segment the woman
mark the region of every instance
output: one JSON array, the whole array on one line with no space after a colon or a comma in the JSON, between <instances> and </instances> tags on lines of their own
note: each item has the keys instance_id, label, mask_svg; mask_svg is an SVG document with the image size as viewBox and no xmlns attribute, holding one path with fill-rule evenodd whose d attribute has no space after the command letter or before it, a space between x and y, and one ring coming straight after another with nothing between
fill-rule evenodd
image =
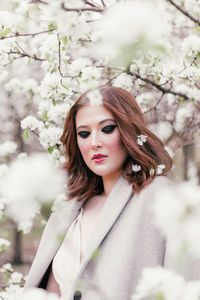
<instances>
[{"instance_id":1,"label":"woman","mask_svg":"<svg viewBox=\"0 0 200 300\"><path fill-rule=\"evenodd\" d=\"M47 224L37 253L26 283L26 287L35 286L43 287L60 295L62 299L107 300L119 300L130 299L144 267L163 265L165 250L165 242L158 230L154 227L151 208L153 197L159 186L168 180L163 176L157 176L162 172L164 176L171 168L172 162L161 141L146 126L143 115L134 98L127 92L120 88L109 86L102 86L97 89L100 96L99 104L94 104L91 98L98 94L90 91L83 94L71 108L66 118L63 134L61 140L65 147L67 160L64 166L68 174L68 199L63 210L52 214ZM63 237L64 241L60 244L58 237Z\"/></svg>"}]
</instances>

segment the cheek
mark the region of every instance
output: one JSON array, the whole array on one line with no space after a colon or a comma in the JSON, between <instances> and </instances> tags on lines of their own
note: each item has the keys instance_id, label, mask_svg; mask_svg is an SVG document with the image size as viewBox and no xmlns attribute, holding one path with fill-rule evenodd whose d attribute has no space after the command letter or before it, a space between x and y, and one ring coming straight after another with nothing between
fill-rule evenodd
<instances>
[{"instance_id":1,"label":"cheek","mask_svg":"<svg viewBox=\"0 0 200 300\"><path fill-rule=\"evenodd\" d=\"M78 146L81 153L84 158L88 152L88 146L86 140L78 139L77 140Z\"/></svg>"},{"instance_id":2,"label":"cheek","mask_svg":"<svg viewBox=\"0 0 200 300\"><path fill-rule=\"evenodd\" d=\"M114 153L118 152L125 151L123 144L122 144L120 136L118 132L116 134L112 135L108 138L107 144L107 148Z\"/></svg>"}]
</instances>

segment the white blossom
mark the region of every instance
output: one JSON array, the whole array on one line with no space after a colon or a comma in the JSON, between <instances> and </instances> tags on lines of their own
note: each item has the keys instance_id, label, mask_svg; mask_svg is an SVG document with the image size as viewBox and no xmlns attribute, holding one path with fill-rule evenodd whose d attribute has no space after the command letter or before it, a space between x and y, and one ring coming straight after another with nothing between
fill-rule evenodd
<instances>
[{"instance_id":1,"label":"white blossom","mask_svg":"<svg viewBox=\"0 0 200 300\"><path fill-rule=\"evenodd\" d=\"M39 121L39 120L32 116L28 116L22 120L21 123L21 128L24 129L29 128L29 129L34 131L37 130L43 130L41 129L45 127L44 126L43 122Z\"/></svg>"},{"instance_id":2,"label":"white blossom","mask_svg":"<svg viewBox=\"0 0 200 300\"><path fill-rule=\"evenodd\" d=\"M56 106L52 105L51 106L48 111L47 113L49 121L53 121L58 124L62 122L65 118L69 109L70 109L70 105L65 103L60 103L62 104L56 104Z\"/></svg>"},{"instance_id":3,"label":"white blossom","mask_svg":"<svg viewBox=\"0 0 200 300\"><path fill-rule=\"evenodd\" d=\"M9 263L4 264L1 268L0 271L1 272L3 273L8 271L10 272L13 272L13 269L11 264Z\"/></svg>"},{"instance_id":4,"label":"white blossom","mask_svg":"<svg viewBox=\"0 0 200 300\"><path fill-rule=\"evenodd\" d=\"M88 66L90 67L85 67L81 72L81 78L84 80L91 80L100 78L101 74L99 70L95 67Z\"/></svg>"},{"instance_id":5,"label":"white blossom","mask_svg":"<svg viewBox=\"0 0 200 300\"><path fill-rule=\"evenodd\" d=\"M130 92L133 85L133 80L131 76L126 74L127 73L123 73L116 77L112 82L112 85L118 87L122 88Z\"/></svg>"},{"instance_id":6,"label":"white blossom","mask_svg":"<svg viewBox=\"0 0 200 300\"><path fill-rule=\"evenodd\" d=\"M6 239L2 238L0 238L0 252L4 251L5 250L10 246L10 242Z\"/></svg>"},{"instance_id":7,"label":"white blossom","mask_svg":"<svg viewBox=\"0 0 200 300\"><path fill-rule=\"evenodd\" d=\"M154 5L147 1L143 1L142 6L140 1L128 1L116 3L109 8L104 15L102 19L101 26L100 36L102 37L103 45L103 53L112 53L112 55L116 55L121 47L130 45L137 42L140 37L144 37L150 40L155 40L159 38L167 29L164 20L160 20L160 15L158 10L158 6Z\"/></svg>"},{"instance_id":8,"label":"white blossom","mask_svg":"<svg viewBox=\"0 0 200 300\"><path fill-rule=\"evenodd\" d=\"M86 67L90 66L91 64L91 60L89 58L85 58L82 57L74 59L70 65L69 66L69 71L71 75L76 75L80 74L82 70Z\"/></svg>"},{"instance_id":9,"label":"white blossom","mask_svg":"<svg viewBox=\"0 0 200 300\"><path fill-rule=\"evenodd\" d=\"M132 168L133 172L137 172L141 170L141 166L136 164L135 166L133 163Z\"/></svg>"},{"instance_id":10,"label":"white blossom","mask_svg":"<svg viewBox=\"0 0 200 300\"><path fill-rule=\"evenodd\" d=\"M6 155L15 153L17 148L17 144L12 141L5 141L4 143L0 144L0 156L6 156Z\"/></svg>"},{"instance_id":11,"label":"white blossom","mask_svg":"<svg viewBox=\"0 0 200 300\"><path fill-rule=\"evenodd\" d=\"M31 156L15 160L10 166L9 172L2 181L1 192L2 196L7 199L6 212L15 222L19 224L23 222L31 221L43 203L48 202L53 202L59 194L64 191L65 178L64 174L60 169L56 169L45 154L35 154Z\"/></svg>"},{"instance_id":12,"label":"white blossom","mask_svg":"<svg viewBox=\"0 0 200 300\"><path fill-rule=\"evenodd\" d=\"M161 164L157 166L156 173L157 175L161 175L163 172L163 170L167 167L163 164Z\"/></svg>"},{"instance_id":13,"label":"white blossom","mask_svg":"<svg viewBox=\"0 0 200 300\"><path fill-rule=\"evenodd\" d=\"M57 196L56 200L55 200L51 210L52 210L52 212L60 211L64 208L67 196L66 198L66 194L61 194Z\"/></svg>"},{"instance_id":14,"label":"white blossom","mask_svg":"<svg viewBox=\"0 0 200 300\"><path fill-rule=\"evenodd\" d=\"M184 39L181 46L181 50L182 50L184 54L190 56L195 55L199 52L200 46L200 37L196 35L190 35Z\"/></svg>"},{"instance_id":15,"label":"white blossom","mask_svg":"<svg viewBox=\"0 0 200 300\"><path fill-rule=\"evenodd\" d=\"M142 143L145 143L147 139L147 136L140 134L142 135L138 135L137 138L137 144L141 146L144 144Z\"/></svg>"},{"instance_id":16,"label":"white blossom","mask_svg":"<svg viewBox=\"0 0 200 300\"><path fill-rule=\"evenodd\" d=\"M187 253L199 257L200 253L200 234L199 230L200 210L200 188L197 186L189 182L185 182L181 183L176 183L176 187L169 184L162 185L158 190L155 196L154 208L155 218L156 223L162 231L167 238L169 250L173 255L177 255L184 250Z\"/></svg>"},{"instance_id":17,"label":"white blossom","mask_svg":"<svg viewBox=\"0 0 200 300\"><path fill-rule=\"evenodd\" d=\"M1 292L0 291L0 295L3 299L4 300L16 300L16 297L17 293L21 293L22 291L22 287L21 289L20 285L16 284L10 284L9 286L5 288L5 291Z\"/></svg>"},{"instance_id":18,"label":"white blossom","mask_svg":"<svg viewBox=\"0 0 200 300\"><path fill-rule=\"evenodd\" d=\"M13 272L10 277L9 280L9 284L20 284L23 278L23 274L18 272Z\"/></svg>"},{"instance_id":19,"label":"white blossom","mask_svg":"<svg viewBox=\"0 0 200 300\"><path fill-rule=\"evenodd\" d=\"M26 234L30 233L33 225L32 221L24 221L26 222L21 222L18 226L18 230L19 230L23 231L24 234Z\"/></svg>"},{"instance_id":20,"label":"white blossom","mask_svg":"<svg viewBox=\"0 0 200 300\"><path fill-rule=\"evenodd\" d=\"M47 73L43 79L39 88L41 97L45 99L50 99L55 101L62 100L67 96L65 95L70 95L71 93L71 89L65 88L63 84L62 86L61 80L61 76L59 74L55 73L49 74L51 73Z\"/></svg>"},{"instance_id":21,"label":"white blossom","mask_svg":"<svg viewBox=\"0 0 200 300\"><path fill-rule=\"evenodd\" d=\"M181 276L177 274L172 271L165 269L161 267L157 267L153 268L145 268L142 272L142 277L136 289L136 293L132 296L131 300L143 300L143 299L151 296L153 299L160 296L161 299L170 300L174 300L183 299L181 295L184 295L185 286L186 282Z\"/></svg>"},{"instance_id":22,"label":"white blossom","mask_svg":"<svg viewBox=\"0 0 200 300\"><path fill-rule=\"evenodd\" d=\"M31 289L22 290L24 291L20 291L14 296L16 297L10 300L13 300L47 300L56 300L61 299L54 293L50 293L44 290L45 289L33 288L29 288Z\"/></svg>"},{"instance_id":23,"label":"white blossom","mask_svg":"<svg viewBox=\"0 0 200 300\"><path fill-rule=\"evenodd\" d=\"M65 158L58 149L54 149L52 153L49 156L53 163L56 168L59 167L61 167L64 163L66 160Z\"/></svg>"},{"instance_id":24,"label":"white blossom","mask_svg":"<svg viewBox=\"0 0 200 300\"><path fill-rule=\"evenodd\" d=\"M9 169L7 165L5 164L0 164L0 180L2 178L8 173Z\"/></svg>"},{"instance_id":25,"label":"white blossom","mask_svg":"<svg viewBox=\"0 0 200 300\"><path fill-rule=\"evenodd\" d=\"M62 134L62 129L58 127L48 127L50 128L46 128L40 133L39 140L41 145L46 149L47 149L56 145L60 145L61 144L60 140L59 140Z\"/></svg>"},{"instance_id":26,"label":"white blossom","mask_svg":"<svg viewBox=\"0 0 200 300\"><path fill-rule=\"evenodd\" d=\"M89 98L89 101L91 105L98 105L96 106L102 105L103 101L102 100L102 96L99 90L100 89L94 89L92 90L87 93L87 97Z\"/></svg>"},{"instance_id":27,"label":"white blossom","mask_svg":"<svg viewBox=\"0 0 200 300\"><path fill-rule=\"evenodd\" d=\"M154 123L149 126L152 132L158 136L162 141L165 141L172 135L173 129L170 123L171 122L164 121L162 121L158 123Z\"/></svg>"},{"instance_id":28,"label":"white blossom","mask_svg":"<svg viewBox=\"0 0 200 300\"><path fill-rule=\"evenodd\" d=\"M136 96L136 100L137 102L141 107L144 112L146 108L146 107L150 105L153 101L154 98L151 92L144 92Z\"/></svg>"}]
</instances>

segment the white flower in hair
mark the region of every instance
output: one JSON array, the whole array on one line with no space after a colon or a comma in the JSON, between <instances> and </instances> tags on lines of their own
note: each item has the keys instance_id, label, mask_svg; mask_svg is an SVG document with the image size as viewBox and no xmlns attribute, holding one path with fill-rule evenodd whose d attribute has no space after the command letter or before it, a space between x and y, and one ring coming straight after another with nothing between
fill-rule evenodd
<instances>
[{"instance_id":1,"label":"white flower in hair","mask_svg":"<svg viewBox=\"0 0 200 300\"><path fill-rule=\"evenodd\" d=\"M155 172L154 168L151 168L150 171L150 176L153 176Z\"/></svg>"},{"instance_id":2,"label":"white flower in hair","mask_svg":"<svg viewBox=\"0 0 200 300\"><path fill-rule=\"evenodd\" d=\"M141 170L141 166L136 164L137 165L132 165L132 168L133 172L137 172Z\"/></svg>"},{"instance_id":3,"label":"white flower in hair","mask_svg":"<svg viewBox=\"0 0 200 300\"><path fill-rule=\"evenodd\" d=\"M147 139L147 136L140 134L142 135L138 135L137 137L137 141L138 145L141 145L142 147L143 143L145 143Z\"/></svg>"},{"instance_id":4,"label":"white flower in hair","mask_svg":"<svg viewBox=\"0 0 200 300\"><path fill-rule=\"evenodd\" d=\"M158 165L156 172L157 175L159 175L163 173L163 171L166 167L167 166L163 164L159 164L161 165Z\"/></svg>"}]
</instances>

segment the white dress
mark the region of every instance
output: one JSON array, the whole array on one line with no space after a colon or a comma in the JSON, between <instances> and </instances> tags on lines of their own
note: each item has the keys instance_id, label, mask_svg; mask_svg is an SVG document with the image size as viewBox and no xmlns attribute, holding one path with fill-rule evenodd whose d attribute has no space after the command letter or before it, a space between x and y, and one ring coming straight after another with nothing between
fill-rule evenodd
<instances>
[{"instance_id":1,"label":"white dress","mask_svg":"<svg viewBox=\"0 0 200 300\"><path fill-rule=\"evenodd\" d=\"M85 253L87 246L89 240L94 230L99 215L101 211L105 201L91 201L86 210L84 208L84 218L83 215L83 207L78 216L71 225L67 233L63 242L55 256L53 260L52 269L55 280L59 286L62 300L69 300L71 293L71 289L81 266L82 259Z\"/></svg>"}]
</instances>

